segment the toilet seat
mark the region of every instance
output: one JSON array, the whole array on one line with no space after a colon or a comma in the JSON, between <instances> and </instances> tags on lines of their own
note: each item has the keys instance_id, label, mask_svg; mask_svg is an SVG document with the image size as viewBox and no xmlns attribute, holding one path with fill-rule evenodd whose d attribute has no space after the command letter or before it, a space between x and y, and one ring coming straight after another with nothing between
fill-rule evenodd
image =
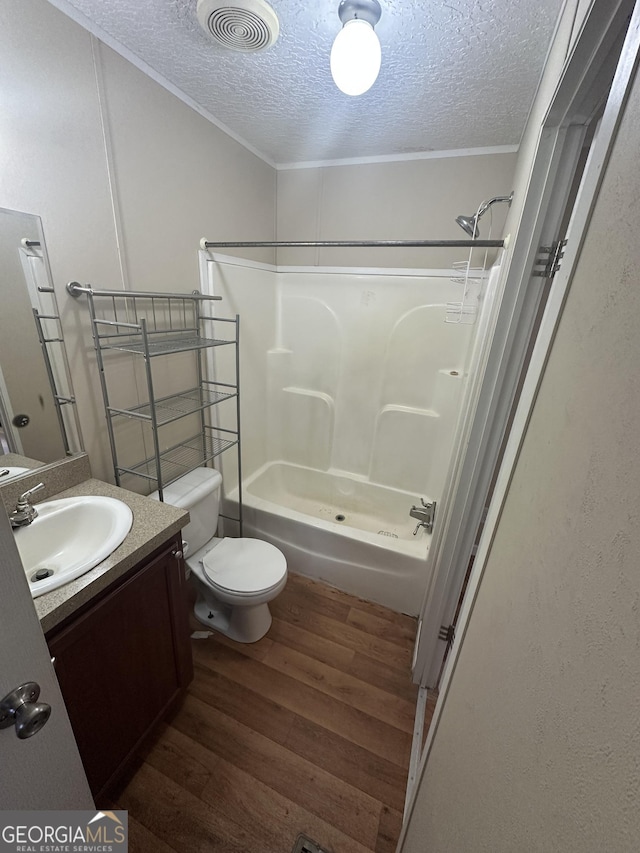
<instances>
[{"instance_id":1,"label":"toilet seat","mask_svg":"<svg viewBox=\"0 0 640 853\"><path fill-rule=\"evenodd\" d=\"M273 545L262 540L247 538L235 538L225 537L217 542L202 558L202 567L205 575L211 586L238 596L253 596L267 592L281 584L287 572L286 560L283 554Z\"/></svg>"}]
</instances>

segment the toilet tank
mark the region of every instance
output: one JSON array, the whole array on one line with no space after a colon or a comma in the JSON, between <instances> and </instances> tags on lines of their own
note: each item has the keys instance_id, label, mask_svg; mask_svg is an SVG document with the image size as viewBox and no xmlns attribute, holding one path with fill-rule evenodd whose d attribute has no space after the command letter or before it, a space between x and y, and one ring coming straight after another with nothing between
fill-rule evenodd
<instances>
[{"instance_id":1,"label":"toilet tank","mask_svg":"<svg viewBox=\"0 0 640 853\"><path fill-rule=\"evenodd\" d=\"M163 489L164 502L190 511L190 522L182 531L183 540L188 544L188 553L192 554L199 549L215 535L218 522L221 476L217 470L206 468L198 468L188 473ZM149 496L158 500L158 491Z\"/></svg>"}]
</instances>

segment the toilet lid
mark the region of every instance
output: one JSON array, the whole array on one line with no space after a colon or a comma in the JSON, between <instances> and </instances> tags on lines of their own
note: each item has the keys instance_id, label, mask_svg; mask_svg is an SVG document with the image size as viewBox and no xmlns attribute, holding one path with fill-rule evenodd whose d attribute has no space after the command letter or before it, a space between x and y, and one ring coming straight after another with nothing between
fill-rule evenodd
<instances>
[{"instance_id":1,"label":"toilet lid","mask_svg":"<svg viewBox=\"0 0 640 853\"><path fill-rule=\"evenodd\" d=\"M202 563L205 575L215 585L232 592L245 593L253 593L269 589L279 583L286 573L286 560L283 554L274 546L264 541L250 538L229 538L225 537L203 557Z\"/></svg>"}]
</instances>

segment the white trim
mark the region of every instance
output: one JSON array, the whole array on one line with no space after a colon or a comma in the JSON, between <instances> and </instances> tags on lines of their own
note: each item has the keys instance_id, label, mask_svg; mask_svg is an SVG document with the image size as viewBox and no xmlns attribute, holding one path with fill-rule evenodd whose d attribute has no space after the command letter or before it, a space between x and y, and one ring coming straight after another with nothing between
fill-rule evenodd
<instances>
[{"instance_id":1,"label":"white trim","mask_svg":"<svg viewBox=\"0 0 640 853\"><path fill-rule=\"evenodd\" d=\"M24 456L24 450L18 430L13 428L13 422L14 412L11 404L8 389L0 366L0 418L6 441L9 446L11 452Z\"/></svg>"},{"instance_id":2,"label":"white trim","mask_svg":"<svg viewBox=\"0 0 640 853\"><path fill-rule=\"evenodd\" d=\"M239 257L216 253L210 251L205 249L199 249L199 256L206 261L218 263L222 263L233 266L239 266L247 268L273 272L278 272L278 266L268 263L255 261Z\"/></svg>"},{"instance_id":3,"label":"white trim","mask_svg":"<svg viewBox=\"0 0 640 853\"><path fill-rule=\"evenodd\" d=\"M423 160L432 159L438 159L499 154L518 153L519 145L510 144L484 147L417 152L400 154L380 155L326 160L285 163L276 163L277 171L321 168L339 166L347 166Z\"/></svg>"},{"instance_id":4,"label":"white trim","mask_svg":"<svg viewBox=\"0 0 640 853\"><path fill-rule=\"evenodd\" d=\"M590 219L622 116L629 91L640 57L640 3L636 3L602 120L593 144L574 207L570 226L571 238L567 245L561 268L554 279L554 284L544 314L522 391L492 499L458 620L457 635L446 663L436 706L421 759L419 779L423 777L449 691L478 592L492 547L510 485L517 463L571 282L582 247ZM419 782L414 789L396 850L402 850L417 797ZM563 95L560 86L555 98ZM581 35L588 29L584 26Z\"/></svg>"},{"instance_id":5,"label":"white trim","mask_svg":"<svg viewBox=\"0 0 640 853\"><path fill-rule=\"evenodd\" d=\"M459 277L460 272L451 268L434 269L412 268L349 267L331 266L291 265L275 265L212 252L205 250L200 250L200 255L207 260L228 265L280 273L329 274L383 276L401 276L421 278L427 277L446 278Z\"/></svg>"},{"instance_id":6,"label":"white trim","mask_svg":"<svg viewBox=\"0 0 640 853\"><path fill-rule=\"evenodd\" d=\"M103 60L99 39L92 35L90 39L100 123L105 159L107 167L107 177L111 210L113 219L117 254L122 286L124 290L131 289L129 280L128 267L126 260L126 247L122 222L119 194L117 188L115 163L114 159L110 124L107 115Z\"/></svg>"},{"instance_id":7,"label":"white trim","mask_svg":"<svg viewBox=\"0 0 640 853\"><path fill-rule=\"evenodd\" d=\"M68 0L48 0L53 6L121 56L149 77L232 139L268 165L273 168L277 168L275 163L268 157L214 116L161 74L73 6Z\"/></svg>"},{"instance_id":8,"label":"white trim","mask_svg":"<svg viewBox=\"0 0 640 853\"><path fill-rule=\"evenodd\" d=\"M421 759L424 726L428 696L428 689L422 686L419 690L416 705L412 745L408 777L405 800L404 811L406 812L413 794L417 780L420 767Z\"/></svg>"},{"instance_id":9,"label":"white trim","mask_svg":"<svg viewBox=\"0 0 640 853\"><path fill-rule=\"evenodd\" d=\"M547 48L544 63L542 64L537 86L529 107L526 120L523 125L519 144L522 144L526 130L531 119L533 110L540 91L546 68L552 52L554 44L558 35L562 21L563 21L568 0L562 0L561 8L558 13L552 35ZM576 11L577 13L578 2L576 2ZM573 24L575 27L575 18Z\"/></svg>"}]
</instances>

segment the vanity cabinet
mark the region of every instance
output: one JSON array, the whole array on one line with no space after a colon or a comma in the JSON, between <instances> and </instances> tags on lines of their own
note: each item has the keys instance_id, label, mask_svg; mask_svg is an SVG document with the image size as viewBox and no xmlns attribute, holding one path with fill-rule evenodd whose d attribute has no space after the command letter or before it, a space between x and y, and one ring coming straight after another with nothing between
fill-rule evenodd
<instances>
[{"instance_id":1,"label":"vanity cabinet","mask_svg":"<svg viewBox=\"0 0 640 853\"><path fill-rule=\"evenodd\" d=\"M153 727L181 697L193 676L189 634L186 584L180 537L169 541L107 589L82 611L48 633L47 640L78 746L93 795L98 798L117 780L140 743Z\"/></svg>"}]
</instances>

